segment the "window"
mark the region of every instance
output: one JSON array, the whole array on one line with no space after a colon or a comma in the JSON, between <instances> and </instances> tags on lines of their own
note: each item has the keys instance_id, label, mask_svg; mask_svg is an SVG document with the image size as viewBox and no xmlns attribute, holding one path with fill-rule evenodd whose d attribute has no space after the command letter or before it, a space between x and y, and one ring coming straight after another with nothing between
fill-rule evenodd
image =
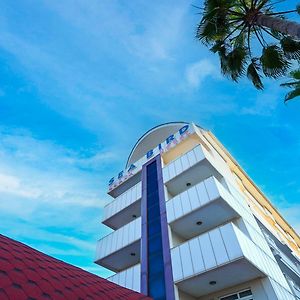
<instances>
[{"instance_id":1,"label":"window","mask_svg":"<svg viewBox=\"0 0 300 300\"><path fill-rule=\"evenodd\" d=\"M231 294L226 296L222 296L219 300L252 300L254 299L252 293L250 289L249 289L234 293L236 294Z\"/></svg>"},{"instance_id":2,"label":"window","mask_svg":"<svg viewBox=\"0 0 300 300\"><path fill-rule=\"evenodd\" d=\"M147 166L147 192L146 190L147 198L147 227L148 239L147 243L148 251L148 294L153 298L159 300L165 299L166 295L165 287L164 266L162 240L161 227L160 214L159 197L158 186L157 165L156 160Z\"/></svg>"}]
</instances>

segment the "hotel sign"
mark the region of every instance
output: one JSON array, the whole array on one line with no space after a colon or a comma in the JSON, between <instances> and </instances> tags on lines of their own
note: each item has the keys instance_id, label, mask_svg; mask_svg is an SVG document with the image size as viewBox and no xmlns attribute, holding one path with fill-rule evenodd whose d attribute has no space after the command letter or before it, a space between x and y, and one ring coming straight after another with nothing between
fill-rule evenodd
<instances>
[{"instance_id":1,"label":"hotel sign","mask_svg":"<svg viewBox=\"0 0 300 300\"><path fill-rule=\"evenodd\" d=\"M128 168L120 172L116 177L112 177L109 181L109 192L115 188L141 170L143 164L153 157L160 153L161 154L166 152L178 144L185 139L194 132L194 128L189 123L181 128L176 133L171 135L163 142L157 145L154 149L150 149L143 157L136 162L131 164Z\"/></svg>"}]
</instances>

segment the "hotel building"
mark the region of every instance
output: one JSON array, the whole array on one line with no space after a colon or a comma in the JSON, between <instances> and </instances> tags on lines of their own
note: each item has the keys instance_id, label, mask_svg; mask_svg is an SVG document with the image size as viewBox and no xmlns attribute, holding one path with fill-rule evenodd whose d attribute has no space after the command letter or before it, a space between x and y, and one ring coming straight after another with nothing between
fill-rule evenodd
<instances>
[{"instance_id":1,"label":"hotel building","mask_svg":"<svg viewBox=\"0 0 300 300\"><path fill-rule=\"evenodd\" d=\"M142 293L151 297L155 300L210 300L214 299L223 300L281 300L300 299L300 240L297 234L212 133L196 125L183 122L174 122L158 126L148 131L137 141L128 158L126 168L109 181L108 193L113 199L104 209L103 224L115 230L98 241L95 262L116 273L109 280L122 286Z\"/></svg>"}]
</instances>

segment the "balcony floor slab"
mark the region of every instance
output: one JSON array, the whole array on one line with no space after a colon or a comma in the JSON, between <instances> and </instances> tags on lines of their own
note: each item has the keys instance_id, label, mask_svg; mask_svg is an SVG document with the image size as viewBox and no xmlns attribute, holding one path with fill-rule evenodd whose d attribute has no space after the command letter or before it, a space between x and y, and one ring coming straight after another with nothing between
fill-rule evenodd
<instances>
[{"instance_id":1,"label":"balcony floor slab","mask_svg":"<svg viewBox=\"0 0 300 300\"><path fill-rule=\"evenodd\" d=\"M264 277L265 275L245 258L242 258L231 262L217 268L212 269L196 276L191 277L184 280L176 283L179 289L184 292L194 297L198 297L219 291L223 289L237 285L242 283L247 282L260 277ZM213 281L217 282L214 286L209 283Z\"/></svg>"}]
</instances>

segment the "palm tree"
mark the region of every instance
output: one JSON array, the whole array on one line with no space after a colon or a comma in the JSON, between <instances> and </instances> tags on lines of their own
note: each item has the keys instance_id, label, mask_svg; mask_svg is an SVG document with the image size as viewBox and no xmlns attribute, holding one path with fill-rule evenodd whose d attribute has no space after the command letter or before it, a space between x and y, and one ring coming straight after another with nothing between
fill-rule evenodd
<instances>
[{"instance_id":1,"label":"palm tree","mask_svg":"<svg viewBox=\"0 0 300 300\"><path fill-rule=\"evenodd\" d=\"M237 82L245 74L257 89L263 89L262 77L278 78L285 75L293 64L299 64L300 58L300 24L285 19L284 15L289 13L300 12L300 6L293 10L280 12L274 12L274 5L282 0L253 0L204 0L204 6L202 14L202 18L197 28L196 37L213 51L219 55L221 68L221 72L226 76Z\"/></svg>"},{"instance_id":2,"label":"palm tree","mask_svg":"<svg viewBox=\"0 0 300 300\"><path fill-rule=\"evenodd\" d=\"M281 86L292 88L292 91L288 92L285 97L285 102L290 100L298 96L300 96L300 69L290 72L290 76L292 81L291 81L281 84Z\"/></svg>"}]
</instances>

